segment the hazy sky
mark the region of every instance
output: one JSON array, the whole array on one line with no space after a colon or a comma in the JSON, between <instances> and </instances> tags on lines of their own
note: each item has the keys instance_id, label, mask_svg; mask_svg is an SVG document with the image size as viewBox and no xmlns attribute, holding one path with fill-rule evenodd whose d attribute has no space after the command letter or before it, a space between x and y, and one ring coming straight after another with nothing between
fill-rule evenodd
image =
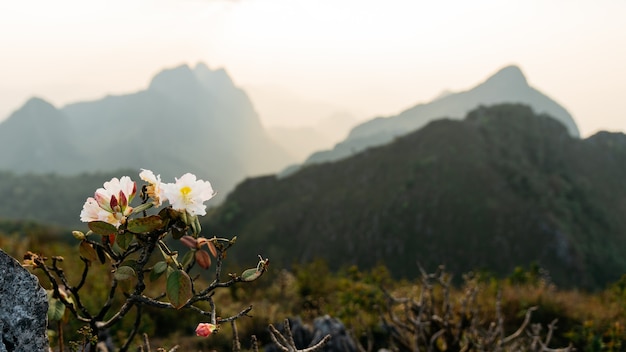
<instances>
[{"instance_id":1,"label":"hazy sky","mask_svg":"<svg viewBox=\"0 0 626 352\"><path fill-rule=\"evenodd\" d=\"M626 0L581 1L571 0L476 1L362 0L248 0L232 1L170 0L21 0L0 2L0 119L4 118L35 94L60 107L69 102L97 99L107 94L123 94L145 88L152 76L163 68L204 61L212 68L224 67L239 86L287 93L302 99L339 106L365 117L395 114L419 102L426 102L445 89L465 90L480 82L505 65L516 64L522 68L530 83L567 108L574 117L584 137L598 130L626 131ZM286 124L282 120L260 112L265 124Z\"/></svg>"}]
</instances>

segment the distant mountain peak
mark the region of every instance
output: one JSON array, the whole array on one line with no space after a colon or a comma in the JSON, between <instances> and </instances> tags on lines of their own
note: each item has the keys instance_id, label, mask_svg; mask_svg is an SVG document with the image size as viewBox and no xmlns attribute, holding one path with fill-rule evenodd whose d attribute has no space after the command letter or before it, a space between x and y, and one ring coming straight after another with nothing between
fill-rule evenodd
<instances>
[{"instance_id":1,"label":"distant mountain peak","mask_svg":"<svg viewBox=\"0 0 626 352\"><path fill-rule=\"evenodd\" d=\"M43 117L55 116L55 118L58 114L58 110L53 105L42 98L36 97L32 97L18 110L13 113L6 121L17 119L24 121L38 121L38 122L50 120Z\"/></svg>"},{"instance_id":2,"label":"distant mountain peak","mask_svg":"<svg viewBox=\"0 0 626 352\"><path fill-rule=\"evenodd\" d=\"M211 91L214 91L222 89L229 89L236 88L234 83L231 78L227 72L224 68L219 68L212 71L204 62L199 62L194 68L193 72L198 80L203 86Z\"/></svg>"},{"instance_id":3,"label":"distant mountain peak","mask_svg":"<svg viewBox=\"0 0 626 352\"><path fill-rule=\"evenodd\" d=\"M23 105L22 109L56 109L52 104L42 98L38 97L32 97Z\"/></svg>"},{"instance_id":4,"label":"distant mountain peak","mask_svg":"<svg viewBox=\"0 0 626 352\"><path fill-rule=\"evenodd\" d=\"M235 85L225 69L219 68L214 70L210 69L208 65L203 62L198 62L193 69L186 64L164 70L158 73L152 80L149 86L149 90L160 92L171 97L180 97L180 93L201 87L213 94L222 94L225 90L227 94L231 94L233 90L239 90Z\"/></svg>"},{"instance_id":5,"label":"distant mountain peak","mask_svg":"<svg viewBox=\"0 0 626 352\"><path fill-rule=\"evenodd\" d=\"M203 178L208 178L223 195L227 194L239 180L252 175L274 172L294 161L293 157L273 142L261 123L246 93L233 85L224 69L211 70L205 63L172 65L156 73L151 80L148 88L129 94L103 97L97 100L73 103L58 109L38 97L31 99L0 124L0 170L15 170L21 172L56 172L62 174L72 174L99 170L144 167L159 171L164 178L178 176L180 172L191 172ZM145 136L163 136L160 138L142 138ZM132 151L121 155L118 150ZM125 126L120 134L120 124Z\"/></svg>"},{"instance_id":6,"label":"distant mountain peak","mask_svg":"<svg viewBox=\"0 0 626 352\"><path fill-rule=\"evenodd\" d=\"M483 84L493 86L528 86L528 83L522 71L519 67L514 65L510 65L503 68L487 79Z\"/></svg>"},{"instance_id":7,"label":"distant mountain peak","mask_svg":"<svg viewBox=\"0 0 626 352\"><path fill-rule=\"evenodd\" d=\"M211 70L206 63L199 61L201 62L196 63L196 65L194 69L194 71L211 71Z\"/></svg>"},{"instance_id":8,"label":"distant mountain peak","mask_svg":"<svg viewBox=\"0 0 626 352\"><path fill-rule=\"evenodd\" d=\"M336 145L333 149L314 153L306 160L305 164L317 163L340 160L371 147L386 144L398 137L420 128L435 120L443 118L458 119L464 118L468 112L481 105L488 106L505 103L521 103L529 106L538 113L544 113L556 119L566 127L570 135L574 137L581 136L574 120L567 110L549 97L529 85L521 69L513 64L502 68L483 82L469 90L442 95L430 102L414 106L395 116L386 118L380 117L361 123L353 128L346 139ZM290 172L297 169L292 167ZM280 176L288 175L284 173Z\"/></svg>"},{"instance_id":9,"label":"distant mountain peak","mask_svg":"<svg viewBox=\"0 0 626 352\"><path fill-rule=\"evenodd\" d=\"M173 89L177 89L183 87L188 87L197 84L197 81L193 72L188 65L184 64L179 66L161 71L153 78L149 86L149 90L164 91L168 92Z\"/></svg>"}]
</instances>

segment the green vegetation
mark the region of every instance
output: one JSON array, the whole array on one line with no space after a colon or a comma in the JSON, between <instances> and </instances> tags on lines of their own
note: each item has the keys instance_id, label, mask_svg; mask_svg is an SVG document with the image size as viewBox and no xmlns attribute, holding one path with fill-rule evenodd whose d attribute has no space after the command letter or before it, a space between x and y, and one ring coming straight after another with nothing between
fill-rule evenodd
<instances>
[{"instance_id":1,"label":"green vegetation","mask_svg":"<svg viewBox=\"0 0 626 352\"><path fill-rule=\"evenodd\" d=\"M597 289L618 279L626 270L626 258L619 250L626 247L626 189L622 186L626 175L626 138L623 134L603 132L583 140L570 137L562 125L521 105L502 105L474 110L465 121L439 120L386 146L371 149L339 162L310 166L287 178L278 179L273 176L252 178L241 183L222 206L212 211L202 225L210 232L236 234L245 240L235 257L235 261L263 252L283 266L323 257L333 270L354 263L365 269L384 262L395 277L415 278L412 268L416 260L427 266L443 264L457 276L468 267L492 271L501 277L520 264L536 262L549 271L557 284ZM0 220L36 221L66 228L75 228L80 225L78 214L86 198L107 179L123 174L135 174L136 170L70 176L0 173L0 196L7 201L0 202Z\"/></svg>"},{"instance_id":2,"label":"green vegetation","mask_svg":"<svg viewBox=\"0 0 626 352\"><path fill-rule=\"evenodd\" d=\"M325 313L342 320L363 346L386 347L414 343L436 345L439 350L470 345L498 346L505 336L515 336L519 346L530 346L533 342L515 334L518 328L544 328L530 333L551 347L572 345L583 351L622 351L626 342L626 216L626 187L626 135L602 132L585 140L572 138L562 124L521 105L508 104L473 110L464 121L440 120L391 143L338 162L310 166L282 180L272 176L249 179L239 185L222 205L209 211L202 224L204 236L238 237L237 250L229 254L227 272L241 273L259 253L272 261L264 280L245 287L231 287L211 295L219 307L219 318L241 313L242 304L254 304L253 316L236 321L244 347L254 333L263 344L269 342L268 325L296 315L308 321ZM10 200L1 204L0 248L19 259L30 249L43 257L62 256L69 281L80 280L82 262L76 254L79 250L65 228L80 229L78 218L83 201L111 175L94 174L71 177L0 174L0 196ZM222 333L200 341L192 336L196 321L187 310L174 312L146 309L140 329L162 346L180 345L188 349L230 348L230 326L223 326ZM94 261L89 269L84 307L97 309L109 294L102 278L111 278L111 269ZM65 314L51 330L64 336L67 341L83 341L86 335L82 325ZM428 291L429 319L442 316L447 325L433 329L441 320L432 320L429 329L417 324L414 330L404 328L416 318L409 312L422 310L424 293ZM117 342L126 340L135 323L131 317L110 328ZM417 265L431 269L443 264L446 270L430 278ZM198 273L193 280L201 285L211 280ZM91 252L100 245L89 241L90 247L81 250ZM119 308L123 300L115 297L111 306ZM43 287L50 288L46 278L40 277ZM499 333L489 329L493 321ZM33 220L53 225L38 226ZM256 269L240 276L255 275Z\"/></svg>"},{"instance_id":3,"label":"green vegetation","mask_svg":"<svg viewBox=\"0 0 626 352\"><path fill-rule=\"evenodd\" d=\"M300 317L306 322L320 315L328 314L342 320L351 333L365 347L399 346L398 337L393 337L383 323L382 317L391 325L390 314L395 314L400 320L404 310L397 310L388 295L398 298L406 297L418 301L425 288L424 276L416 280L394 280L384 266L376 266L369 270L361 270L355 266L345 267L338 271L331 271L325 262L318 260L308 264L295 266L289 269L271 266L264 279L245 286L234 286L229 290L216 292L214 299L219 308L218 316L235 315L244 303L253 305L251 316L240 318L237 322L240 337L244 348L248 348L251 335L256 335L261 345L269 343L268 324L280 322L287 317ZM439 313L447 306L442 303L448 297L450 322L467 314L463 301L472 292L477 326L487 330L490 322L498 321L498 299L505 335L513 334L523 322L526 312L535 306L528 328L535 324L542 324L541 334L545 335L550 324L557 319L549 347L564 347L571 343L577 350L594 351L622 351L626 343L626 275L614 283L592 294L573 289L561 289L554 285L543 269L534 265L527 269L518 267L501 280L483 272L472 272L465 274L461 284L450 286L447 296L441 286L432 285L433 309ZM171 347L177 344L184 350L229 350L232 342L230 325L224 325L218 334L206 339L194 337L193 330L197 321L196 312L189 310L176 311L157 309L150 309L145 312L140 332L147 333L153 346ZM26 230L15 230L12 235L0 234L0 248L19 259L25 249L62 255L71 283L79 280L81 263L77 256L78 245L52 241L44 237L38 239ZM92 279L111 275L104 264L93 263L84 291L91 293L84 297L86 307L98 307L108 294L103 280ZM64 334L67 341L81 341L85 338L81 333L82 324L75 321L66 312ZM124 340L133 325L134 317L128 317L110 330L116 342ZM39 278L43 286L49 288L45 278ZM141 344L140 338L135 338L135 345ZM52 325L51 329L56 332L57 326ZM448 274L440 271L446 278Z\"/></svg>"},{"instance_id":4,"label":"green vegetation","mask_svg":"<svg viewBox=\"0 0 626 352\"><path fill-rule=\"evenodd\" d=\"M345 160L306 167L296 174L280 179L270 176L249 179L238 185L221 206L213 210L203 221L203 227L210 233L236 233L243 242L236 255L245 258L260 251L282 266L323 258L333 270L354 264L365 270L383 262L395 278L416 279L415 262L430 268L443 263L458 279L467 268L487 270L502 278L519 265L534 262L547 269L555 282L565 286L599 289L626 273L626 216L626 135L601 133L584 140L571 137L564 126L546 115L538 115L524 105L505 104L475 109L464 121L438 120L388 145L370 149Z\"/></svg>"},{"instance_id":5,"label":"green vegetation","mask_svg":"<svg viewBox=\"0 0 626 352\"><path fill-rule=\"evenodd\" d=\"M119 170L114 172L100 173L86 173L74 176L62 176L55 174L18 174L10 172L0 172L0 196L4 201L0 202L0 222L10 222L10 220L16 220L36 222L44 224L52 224L59 227L74 228L81 225L79 214L87 197L93 196L95 190L103 186L103 181L126 174L136 174L138 170Z\"/></svg>"}]
</instances>

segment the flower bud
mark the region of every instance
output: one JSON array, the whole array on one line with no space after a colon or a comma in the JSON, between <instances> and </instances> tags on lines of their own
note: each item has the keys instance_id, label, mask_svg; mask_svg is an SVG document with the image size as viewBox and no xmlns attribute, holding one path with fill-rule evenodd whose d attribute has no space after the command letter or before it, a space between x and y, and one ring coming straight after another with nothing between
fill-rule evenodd
<instances>
[{"instance_id":1,"label":"flower bud","mask_svg":"<svg viewBox=\"0 0 626 352\"><path fill-rule=\"evenodd\" d=\"M199 323L195 331L197 336L206 337L207 337L218 330L218 326L214 324L208 323Z\"/></svg>"},{"instance_id":2,"label":"flower bud","mask_svg":"<svg viewBox=\"0 0 626 352\"><path fill-rule=\"evenodd\" d=\"M81 241L85 239L86 237L84 233L80 231L72 231L72 234L74 238Z\"/></svg>"},{"instance_id":3,"label":"flower bud","mask_svg":"<svg viewBox=\"0 0 626 352\"><path fill-rule=\"evenodd\" d=\"M191 236L186 235L182 237L181 236L180 240L182 244L189 248L196 249L198 246L198 241L194 238Z\"/></svg>"}]
</instances>

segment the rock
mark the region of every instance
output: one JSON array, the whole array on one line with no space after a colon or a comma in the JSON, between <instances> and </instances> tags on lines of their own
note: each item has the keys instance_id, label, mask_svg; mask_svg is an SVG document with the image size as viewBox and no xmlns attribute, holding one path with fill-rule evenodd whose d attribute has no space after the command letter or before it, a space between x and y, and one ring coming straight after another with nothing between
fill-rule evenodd
<instances>
[{"instance_id":1,"label":"rock","mask_svg":"<svg viewBox=\"0 0 626 352\"><path fill-rule=\"evenodd\" d=\"M298 349L304 349L314 345L323 339L326 335L330 334L331 338L327 344L318 351L325 352L356 352L357 350L355 342L348 334L342 322L336 318L335 319L327 315L316 318L313 323L313 328L304 324L300 318L289 319L290 330L291 329L295 344ZM273 344L269 344L263 348L267 352L272 352L281 351ZM280 324L276 327L281 333L285 332L284 327Z\"/></svg>"},{"instance_id":2,"label":"rock","mask_svg":"<svg viewBox=\"0 0 626 352\"><path fill-rule=\"evenodd\" d=\"M302 349L308 347L311 340L313 336L309 326L307 326L302 322L301 318L297 317L298 318L288 318L288 322L295 344L298 349ZM264 346L264 351L269 352L277 352L281 351L273 342L271 344ZM281 333L285 334L286 330L285 329L284 324L277 324L276 327Z\"/></svg>"},{"instance_id":3,"label":"rock","mask_svg":"<svg viewBox=\"0 0 626 352\"><path fill-rule=\"evenodd\" d=\"M329 341L320 351L325 351L332 352L330 351L357 352L356 344L347 332L343 323L339 319L331 317L328 315L324 315L324 316L316 318L313 323L314 329L312 342L308 345L312 346L322 340L324 336L330 334L331 338Z\"/></svg>"},{"instance_id":4,"label":"rock","mask_svg":"<svg viewBox=\"0 0 626 352\"><path fill-rule=\"evenodd\" d=\"M30 352L49 351L49 345L47 335L47 316L48 304L45 290L41 287L37 278L22 267L18 261L0 250L0 352Z\"/></svg>"}]
</instances>

